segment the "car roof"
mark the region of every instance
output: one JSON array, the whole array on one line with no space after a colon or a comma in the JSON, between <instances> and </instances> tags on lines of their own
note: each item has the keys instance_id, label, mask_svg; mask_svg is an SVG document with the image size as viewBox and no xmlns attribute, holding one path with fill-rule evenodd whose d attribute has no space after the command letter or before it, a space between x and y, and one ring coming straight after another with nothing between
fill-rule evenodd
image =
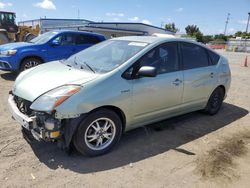
<instances>
[{"instance_id":1,"label":"car roof","mask_svg":"<svg viewBox=\"0 0 250 188\"><path fill-rule=\"evenodd\" d=\"M52 30L49 32L57 32L58 34L65 33L69 33L84 34L91 35L104 37L104 36L98 33L91 32L81 31L67 30Z\"/></svg>"},{"instance_id":2,"label":"car roof","mask_svg":"<svg viewBox=\"0 0 250 188\"><path fill-rule=\"evenodd\" d=\"M151 43L160 42L162 38L158 37L150 36L128 36L124 37L119 37L111 39L112 40L120 40L129 41L140 42Z\"/></svg>"},{"instance_id":3,"label":"car roof","mask_svg":"<svg viewBox=\"0 0 250 188\"><path fill-rule=\"evenodd\" d=\"M158 43L169 42L185 42L190 43L201 46L205 48L211 50L209 51L213 51L205 45L206 44L201 43L188 39L184 38L172 37L167 38L169 37L150 36L127 36L125 37L119 37L111 39L112 40L122 40L126 41L141 42L152 44ZM217 54L219 55L218 52Z\"/></svg>"}]
</instances>

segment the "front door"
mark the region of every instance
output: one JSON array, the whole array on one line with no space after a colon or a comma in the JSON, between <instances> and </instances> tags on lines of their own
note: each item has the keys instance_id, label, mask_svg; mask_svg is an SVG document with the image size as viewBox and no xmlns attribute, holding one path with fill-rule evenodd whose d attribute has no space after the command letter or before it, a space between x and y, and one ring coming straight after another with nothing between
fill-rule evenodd
<instances>
[{"instance_id":1,"label":"front door","mask_svg":"<svg viewBox=\"0 0 250 188\"><path fill-rule=\"evenodd\" d=\"M72 33L63 33L54 39L54 41L56 41L58 45L49 45L48 50L48 61L51 61L65 59L69 57L77 52L77 49L75 45L75 35Z\"/></svg>"},{"instance_id":2,"label":"front door","mask_svg":"<svg viewBox=\"0 0 250 188\"><path fill-rule=\"evenodd\" d=\"M157 77L143 77L132 80L132 112L133 116L134 124L138 124L142 123L146 121L149 122L164 118L167 114L171 114L181 102L182 97L183 85L183 73L180 69L178 55L177 44L173 42L169 42L161 45L155 48L149 52L138 61L135 65L134 69L138 69L143 66L154 66L157 70Z\"/></svg>"}]
</instances>

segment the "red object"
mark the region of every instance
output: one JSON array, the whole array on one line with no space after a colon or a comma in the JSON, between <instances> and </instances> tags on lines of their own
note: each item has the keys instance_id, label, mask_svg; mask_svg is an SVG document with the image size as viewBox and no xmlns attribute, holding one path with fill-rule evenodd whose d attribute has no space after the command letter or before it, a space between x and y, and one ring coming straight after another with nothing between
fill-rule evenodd
<instances>
[{"instance_id":1,"label":"red object","mask_svg":"<svg viewBox=\"0 0 250 188\"><path fill-rule=\"evenodd\" d=\"M247 59L247 55L245 58L244 65L242 66L247 67L248 67L247 63L248 65Z\"/></svg>"},{"instance_id":2,"label":"red object","mask_svg":"<svg viewBox=\"0 0 250 188\"><path fill-rule=\"evenodd\" d=\"M209 48L214 49L225 49L225 45L223 44L214 44L212 45L208 45Z\"/></svg>"}]
</instances>

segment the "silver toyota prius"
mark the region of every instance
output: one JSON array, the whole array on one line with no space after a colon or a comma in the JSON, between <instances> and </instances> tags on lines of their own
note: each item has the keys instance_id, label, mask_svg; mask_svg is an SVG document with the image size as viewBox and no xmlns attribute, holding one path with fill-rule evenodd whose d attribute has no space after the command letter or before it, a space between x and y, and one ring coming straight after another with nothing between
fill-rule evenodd
<instances>
[{"instance_id":1,"label":"silver toyota prius","mask_svg":"<svg viewBox=\"0 0 250 188\"><path fill-rule=\"evenodd\" d=\"M57 61L40 65L22 72L17 78L8 99L9 108L13 117L22 127L23 132L31 135L38 140L57 141L59 146L67 151L73 144L80 153L90 156L97 156L108 152L117 144L123 132L141 126L149 124L168 118L193 111L202 110L213 116L218 112L229 89L231 80L230 68L226 59L205 46L201 44L183 39L142 36L116 38L105 41L78 53L65 60Z\"/></svg>"}]
</instances>

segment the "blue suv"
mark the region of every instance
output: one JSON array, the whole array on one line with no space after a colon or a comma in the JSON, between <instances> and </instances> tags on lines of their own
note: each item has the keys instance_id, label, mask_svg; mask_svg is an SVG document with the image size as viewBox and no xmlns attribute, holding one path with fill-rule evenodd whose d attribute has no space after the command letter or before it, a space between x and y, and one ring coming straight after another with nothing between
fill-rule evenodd
<instances>
[{"instance_id":1,"label":"blue suv","mask_svg":"<svg viewBox=\"0 0 250 188\"><path fill-rule=\"evenodd\" d=\"M105 40L104 36L99 34L86 32L74 31L51 31L43 34L33 39L29 42L21 42L5 44L0 46L0 70L13 71L15 72L22 71L37 65L43 63L56 60L65 59L76 53L89 47L100 42Z\"/></svg>"}]
</instances>

